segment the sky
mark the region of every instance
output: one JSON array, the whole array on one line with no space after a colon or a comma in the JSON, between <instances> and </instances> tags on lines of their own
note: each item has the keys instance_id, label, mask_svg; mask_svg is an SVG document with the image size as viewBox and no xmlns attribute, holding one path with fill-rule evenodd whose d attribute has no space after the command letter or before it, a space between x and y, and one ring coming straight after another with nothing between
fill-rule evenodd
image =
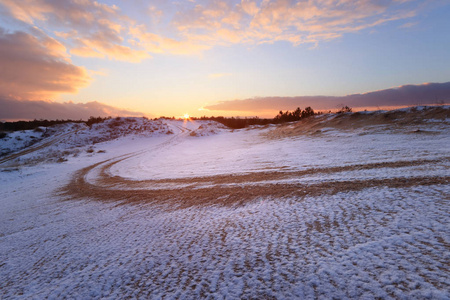
<instances>
[{"instance_id":1,"label":"sky","mask_svg":"<svg viewBox=\"0 0 450 300\"><path fill-rule=\"evenodd\" d=\"M0 119L66 118L83 119L87 115L180 116L187 114L194 116L212 115L273 117L280 109L293 110L298 106L331 111L344 104L356 107L391 107L422 104L450 103L450 20L450 0L303 0L223 0L151 1L135 0L99 1L77 0L0 0Z\"/></svg>"}]
</instances>

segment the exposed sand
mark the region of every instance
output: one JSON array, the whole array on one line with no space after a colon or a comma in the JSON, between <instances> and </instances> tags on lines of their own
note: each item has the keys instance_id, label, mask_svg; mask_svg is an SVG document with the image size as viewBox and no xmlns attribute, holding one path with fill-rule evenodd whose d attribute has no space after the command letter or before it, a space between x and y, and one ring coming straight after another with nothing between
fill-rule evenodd
<instances>
[{"instance_id":1,"label":"exposed sand","mask_svg":"<svg viewBox=\"0 0 450 300\"><path fill-rule=\"evenodd\" d=\"M143 202L149 203L164 204L173 209L186 208L192 206L215 205L224 205L229 206L254 201L255 199L268 197L276 199L288 197L296 197L313 196L350 191L356 191L373 187L380 187L403 188L412 186L450 184L450 176L381 179L323 182L313 184L285 183L267 183L267 181L282 180L305 177L321 173L326 174L358 170L367 170L381 168L388 168L392 169L405 167L438 164L450 161L450 156L442 160L420 160L377 163L315 169L293 172L258 172L240 175L226 175L160 180L131 181L117 176L110 176L108 170L115 164L127 158L98 163L83 169L76 173L72 181L59 192L67 198L87 198L105 201L124 201L124 203ZM86 182L86 176L96 168L99 175L93 182ZM252 183L252 185L241 186L242 183ZM163 188L168 185L174 188Z\"/></svg>"}]
</instances>

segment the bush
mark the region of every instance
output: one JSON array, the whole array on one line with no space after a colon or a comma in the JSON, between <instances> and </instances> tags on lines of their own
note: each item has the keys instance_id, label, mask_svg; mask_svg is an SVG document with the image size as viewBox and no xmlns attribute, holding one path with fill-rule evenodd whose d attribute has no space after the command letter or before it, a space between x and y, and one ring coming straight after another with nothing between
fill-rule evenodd
<instances>
[{"instance_id":1,"label":"bush","mask_svg":"<svg viewBox=\"0 0 450 300\"><path fill-rule=\"evenodd\" d=\"M57 163L62 163L68 161L66 158L62 157L60 157L59 159L58 157Z\"/></svg>"},{"instance_id":2,"label":"bush","mask_svg":"<svg viewBox=\"0 0 450 300\"><path fill-rule=\"evenodd\" d=\"M347 113L352 112L352 108L348 107L349 106L345 106L343 107L339 110L337 112L338 114L343 113Z\"/></svg>"},{"instance_id":3,"label":"bush","mask_svg":"<svg viewBox=\"0 0 450 300\"><path fill-rule=\"evenodd\" d=\"M90 127L91 128L93 124L101 123L105 121L106 120L111 119L111 117L103 118L99 117L95 117L91 116L86 122L86 125Z\"/></svg>"},{"instance_id":4,"label":"bush","mask_svg":"<svg viewBox=\"0 0 450 300\"><path fill-rule=\"evenodd\" d=\"M0 139L3 139L7 137L9 135L5 132L0 132Z\"/></svg>"}]
</instances>

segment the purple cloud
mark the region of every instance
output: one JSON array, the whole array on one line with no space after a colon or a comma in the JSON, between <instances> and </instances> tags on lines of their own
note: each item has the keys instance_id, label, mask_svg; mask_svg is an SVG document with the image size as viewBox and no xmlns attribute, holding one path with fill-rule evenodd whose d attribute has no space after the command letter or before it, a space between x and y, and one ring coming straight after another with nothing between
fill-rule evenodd
<instances>
[{"instance_id":1,"label":"purple cloud","mask_svg":"<svg viewBox=\"0 0 450 300\"><path fill-rule=\"evenodd\" d=\"M130 111L103 104L95 101L84 103L78 103L68 102L62 103L47 101L39 101L19 100L0 98L0 120L8 121L19 120L48 119L70 119L77 120L81 119L86 120L91 116L99 117L116 116L132 116L139 117L144 115L143 113Z\"/></svg>"},{"instance_id":2,"label":"purple cloud","mask_svg":"<svg viewBox=\"0 0 450 300\"><path fill-rule=\"evenodd\" d=\"M450 103L450 82L444 83L429 83L418 85L406 85L398 87L361 94L355 94L343 96L309 96L287 97L262 97L238 100L224 101L211 105L205 107L204 109L220 111L233 111L261 113L262 112L276 112L280 110L292 110L298 107L304 108L310 106L317 110L332 110L345 105L355 108L397 107L402 106L420 105L439 104Z\"/></svg>"}]
</instances>

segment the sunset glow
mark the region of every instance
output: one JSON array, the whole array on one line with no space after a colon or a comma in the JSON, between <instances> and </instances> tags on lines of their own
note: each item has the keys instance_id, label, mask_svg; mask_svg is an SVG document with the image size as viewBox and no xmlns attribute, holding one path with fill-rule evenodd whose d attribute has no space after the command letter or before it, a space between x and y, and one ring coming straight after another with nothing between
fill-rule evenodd
<instances>
[{"instance_id":1,"label":"sunset glow","mask_svg":"<svg viewBox=\"0 0 450 300\"><path fill-rule=\"evenodd\" d=\"M271 117L280 109L293 109L303 101L284 108L277 101L267 104L264 99L289 99L314 95L337 96L365 93L408 85L420 85L428 82L443 83L450 81L450 38L448 34L450 5L449 1L424 1L420 0L398 1L321 1L237 0L145 1L131 0L103 1L0 0L0 66L0 105L6 108L0 114L0 119L59 118L61 113L75 119L91 115L178 116L189 110L192 116L214 115ZM309 105L332 110L347 100L337 98L335 102L312 101ZM391 98L387 104L373 103L358 106L403 106L403 101ZM44 101L30 112L26 101ZM418 102L423 103L448 101L429 97ZM246 100L248 109L230 104ZM257 109L262 103L270 107L264 111Z\"/></svg>"}]
</instances>

